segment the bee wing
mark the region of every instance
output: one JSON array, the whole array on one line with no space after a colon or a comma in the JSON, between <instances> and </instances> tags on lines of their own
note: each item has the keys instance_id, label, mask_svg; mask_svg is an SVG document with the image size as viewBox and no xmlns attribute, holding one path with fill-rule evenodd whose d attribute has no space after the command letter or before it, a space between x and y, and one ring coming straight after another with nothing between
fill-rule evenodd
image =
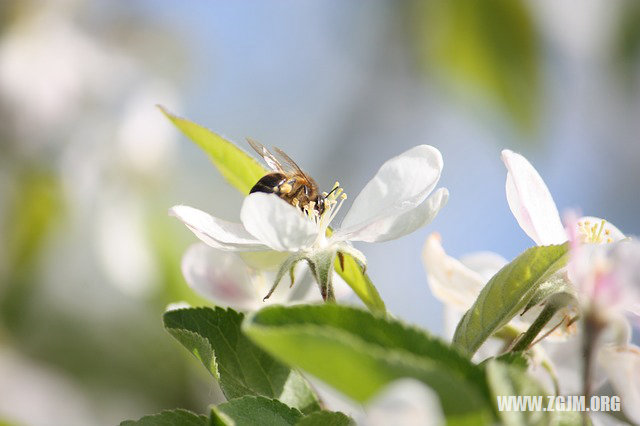
<instances>
[{"instance_id":1,"label":"bee wing","mask_svg":"<svg viewBox=\"0 0 640 426\"><path fill-rule=\"evenodd\" d=\"M284 172L284 169L281 164L275 156L264 146L258 142L250 138L246 139L249 144L264 160L267 164L273 171Z\"/></svg>"},{"instance_id":2,"label":"bee wing","mask_svg":"<svg viewBox=\"0 0 640 426\"><path fill-rule=\"evenodd\" d=\"M301 175L310 181L310 177L298 166L296 162L292 159L283 151L277 147L273 147L274 151L278 154L285 163L291 167L296 173Z\"/></svg>"}]
</instances>

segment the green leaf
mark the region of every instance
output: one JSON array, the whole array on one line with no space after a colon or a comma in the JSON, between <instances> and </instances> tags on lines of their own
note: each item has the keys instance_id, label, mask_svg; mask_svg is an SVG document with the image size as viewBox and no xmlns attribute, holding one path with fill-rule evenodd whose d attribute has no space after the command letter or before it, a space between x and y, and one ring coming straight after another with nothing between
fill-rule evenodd
<instances>
[{"instance_id":1,"label":"green leaf","mask_svg":"<svg viewBox=\"0 0 640 426\"><path fill-rule=\"evenodd\" d=\"M275 398L306 413L320 409L318 399L305 379L298 373L273 358L250 341L240 329L243 315L230 309L193 308L165 312L164 317L165 328L203 363L210 373L219 380L221 388L227 399L231 399L248 395Z\"/></svg>"},{"instance_id":2,"label":"green leaf","mask_svg":"<svg viewBox=\"0 0 640 426\"><path fill-rule=\"evenodd\" d=\"M132 420L124 421L119 424L122 426L202 426L209 426L208 418L202 415L198 415L189 411L181 409L175 409L177 410L165 411L158 414L143 417L136 421Z\"/></svg>"},{"instance_id":3,"label":"green leaf","mask_svg":"<svg viewBox=\"0 0 640 426\"><path fill-rule=\"evenodd\" d=\"M491 389L493 397L497 399L500 396L539 396L542 404L539 411L499 411L503 424L509 426L522 426L549 425L551 420L551 413L542 411L542 407L546 407L547 401L547 393L541 385L527 374L527 369L513 364L510 365L493 359L487 363L487 376Z\"/></svg>"},{"instance_id":4,"label":"green leaf","mask_svg":"<svg viewBox=\"0 0 640 426\"><path fill-rule=\"evenodd\" d=\"M470 356L480 347L482 343L500 328L505 325L535 297L536 291L548 278L566 264L568 244L534 247L527 250L495 274L482 290L475 303L465 314L457 326L453 339L453 344Z\"/></svg>"},{"instance_id":5,"label":"green leaf","mask_svg":"<svg viewBox=\"0 0 640 426\"><path fill-rule=\"evenodd\" d=\"M414 40L420 57L426 69L438 77L451 88L469 99L469 95L486 99L492 102L523 131L530 132L535 129L539 120L539 111L541 96L541 50L538 36L528 5L523 0L497 0L487 1L465 0L432 0L427 2L413 1L410 16L416 36ZM485 103L478 102L483 108Z\"/></svg>"},{"instance_id":6,"label":"green leaf","mask_svg":"<svg viewBox=\"0 0 640 426\"><path fill-rule=\"evenodd\" d=\"M348 416L340 412L318 411L304 417L297 422L295 426L346 426L355 425L355 422Z\"/></svg>"},{"instance_id":7,"label":"green leaf","mask_svg":"<svg viewBox=\"0 0 640 426\"><path fill-rule=\"evenodd\" d=\"M303 416L301 412L282 403L276 400L263 397L247 396L235 399L219 405L212 407L212 425L217 426L253 426L257 425L266 426L291 426L296 424Z\"/></svg>"},{"instance_id":8,"label":"green leaf","mask_svg":"<svg viewBox=\"0 0 640 426\"><path fill-rule=\"evenodd\" d=\"M228 182L242 193L246 195L259 179L269 172L252 157L234 144L221 136L206 128L181 117L176 116L160 105L160 110L172 121L175 126L207 153L212 162Z\"/></svg>"},{"instance_id":9,"label":"green leaf","mask_svg":"<svg viewBox=\"0 0 640 426\"><path fill-rule=\"evenodd\" d=\"M330 304L320 305L303 305L290 307L274 306L265 308L249 316L245 321L243 327L247 335L264 348L285 362L305 370L358 401L363 402L368 400L389 383L402 377L413 377L424 382L437 392L448 420L451 424L470 422L484 424L492 420L492 402L488 400L488 390L482 368L477 366L442 341L419 329L405 325L398 321L380 316L355 308Z\"/></svg>"},{"instance_id":10,"label":"green leaf","mask_svg":"<svg viewBox=\"0 0 640 426\"><path fill-rule=\"evenodd\" d=\"M343 257L343 263L337 258L334 263L334 268L341 277L351 288L367 307L371 312L378 313L386 313L386 308L384 302L369 277L363 273L362 269L352 256L344 254Z\"/></svg>"}]
</instances>

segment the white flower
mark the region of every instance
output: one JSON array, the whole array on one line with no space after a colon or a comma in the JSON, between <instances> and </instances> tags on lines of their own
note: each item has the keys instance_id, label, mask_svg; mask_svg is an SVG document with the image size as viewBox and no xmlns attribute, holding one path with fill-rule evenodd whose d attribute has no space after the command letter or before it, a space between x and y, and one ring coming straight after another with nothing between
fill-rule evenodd
<instances>
[{"instance_id":1,"label":"white flower","mask_svg":"<svg viewBox=\"0 0 640 426\"><path fill-rule=\"evenodd\" d=\"M632 324L638 325L640 314L640 243L633 239L620 241L605 245L581 244L577 241L578 236L571 230L575 227L569 227L571 254L568 269L570 279L576 285L578 298L583 312L583 321L596 331L593 345L599 345L596 373L603 370L617 394L621 397L623 409L628 417L636 423L640 423L640 348L629 343L631 334L628 319L633 318Z\"/></svg>"},{"instance_id":2,"label":"white flower","mask_svg":"<svg viewBox=\"0 0 640 426\"><path fill-rule=\"evenodd\" d=\"M432 234L426 241L423 251L423 259L427 272L428 282L433 295L445 304L445 327L447 335L452 335L455 325L463 313L470 308L487 282L507 261L499 255L491 252L482 252L468 255L466 259L457 260L447 255L441 245L440 235ZM506 197L511 210L519 225L538 245L561 244L569 239L560 218L556 205L546 185L534 167L521 155L508 150L502 150L502 159L507 169L506 186ZM614 226L602 219L591 217L585 217L576 223L576 230L582 242L606 242L623 239L624 235ZM553 335L559 338L567 330L562 326ZM532 310L527 315L527 319L533 319L537 310ZM522 323L515 319L511 325L524 326L528 321ZM560 316L570 314L563 311Z\"/></svg>"},{"instance_id":3,"label":"white flower","mask_svg":"<svg viewBox=\"0 0 640 426\"><path fill-rule=\"evenodd\" d=\"M597 351L597 368L594 373L596 383L606 375L615 391L620 395L624 412L634 423L640 423L640 348L628 343L629 333L626 315L640 315L640 243L625 240L624 234L611 224L602 219L594 217L584 217L578 220L568 219L566 230L562 225L556 206L546 186L537 172L524 157L505 149L502 158L508 170L506 189L509 205L521 228L539 245L562 243L570 240L570 259L567 269L569 279L575 286L581 309L585 321L593 321L601 327L600 338L601 347ZM567 343L574 345L573 351L582 359L582 341L576 337ZM555 362L570 355L565 351L558 356L552 356Z\"/></svg>"},{"instance_id":4,"label":"white flower","mask_svg":"<svg viewBox=\"0 0 640 426\"><path fill-rule=\"evenodd\" d=\"M313 209L302 210L292 206L275 195L257 192L245 197L240 213L241 223L228 222L189 206L175 206L169 211L186 224L203 242L216 249L233 252L287 252L288 256L281 266L275 280L273 290L285 273L289 272L300 260L306 260L319 285L324 300L333 299L332 273L334 259L339 254L352 255L363 267L366 261L363 255L351 245L351 241L379 242L395 239L414 231L432 220L448 199L448 191L444 188L439 189L429 196L438 182L443 166L441 154L436 148L421 144L384 163L377 173L356 198L342 222L342 226L327 236L327 230L346 198L337 184L327 199L323 213L319 214Z\"/></svg>"},{"instance_id":5,"label":"white flower","mask_svg":"<svg viewBox=\"0 0 640 426\"><path fill-rule=\"evenodd\" d=\"M584 310L599 317L599 321L606 322L624 321L626 315L640 316L640 243L634 240L624 240L605 245L583 244L572 243L568 268L569 279L575 284L580 302Z\"/></svg>"},{"instance_id":6,"label":"white flower","mask_svg":"<svg viewBox=\"0 0 640 426\"><path fill-rule=\"evenodd\" d=\"M562 244L569 239L562 223L555 203L546 185L538 173L525 157L509 150L502 150L502 159L508 171L506 181L506 195L509 206L519 225L532 240L538 245ZM578 222L578 229L582 242L600 243L617 241L624 238L624 234L614 226L603 219L588 216L581 218Z\"/></svg>"}]
</instances>

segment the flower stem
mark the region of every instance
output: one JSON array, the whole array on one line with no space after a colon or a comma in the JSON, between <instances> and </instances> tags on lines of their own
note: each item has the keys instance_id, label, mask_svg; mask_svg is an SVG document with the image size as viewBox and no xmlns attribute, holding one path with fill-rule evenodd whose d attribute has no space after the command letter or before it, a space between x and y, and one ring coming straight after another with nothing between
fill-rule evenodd
<instances>
[{"instance_id":1,"label":"flower stem","mask_svg":"<svg viewBox=\"0 0 640 426\"><path fill-rule=\"evenodd\" d=\"M534 342L535 339L542 330L549 322L557 312L573 300L573 296L570 293L560 292L548 298L542 311L533 323L525 333L514 345L511 351L524 351L537 342ZM564 323L565 319L564 317L561 322L556 326L550 332ZM546 337L545 333L542 338Z\"/></svg>"}]
</instances>

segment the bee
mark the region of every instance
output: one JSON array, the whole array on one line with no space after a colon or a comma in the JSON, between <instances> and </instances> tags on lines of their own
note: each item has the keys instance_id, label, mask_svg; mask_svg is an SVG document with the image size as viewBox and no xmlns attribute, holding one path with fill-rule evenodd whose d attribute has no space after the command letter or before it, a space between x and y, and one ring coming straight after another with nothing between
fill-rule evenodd
<instances>
[{"instance_id":1,"label":"bee","mask_svg":"<svg viewBox=\"0 0 640 426\"><path fill-rule=\"evenodd\" d=\"M295 207L309 211L315 210L319 217L325 211L325 201L327 194L320 192L314 179L304 172L287 154L277 147L273 148L280 160L263 145L247 137L249 144L264 160L272 171L264 176L251 188L250 193L261 192L275 194Z\"/></svg>"}]
</instances>

